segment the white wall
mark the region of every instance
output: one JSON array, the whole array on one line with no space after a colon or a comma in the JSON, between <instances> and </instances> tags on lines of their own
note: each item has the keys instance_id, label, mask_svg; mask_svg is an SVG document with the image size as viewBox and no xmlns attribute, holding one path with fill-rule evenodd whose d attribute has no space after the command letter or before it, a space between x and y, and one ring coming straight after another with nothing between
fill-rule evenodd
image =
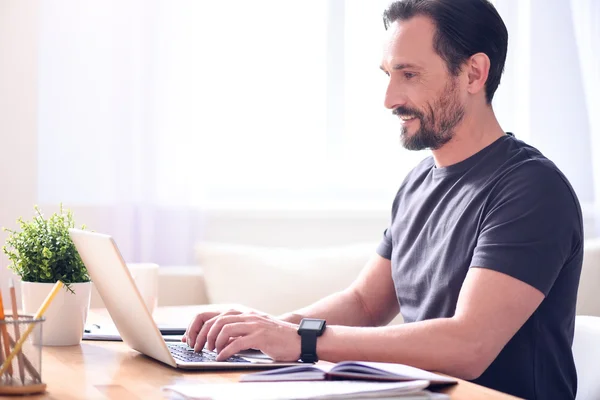
<instances>
[{"instance_id":1,"label":"white wall","mask_svg":"<svg viewBox=\"0 0 600 400\"><path fill-rule=\"evenodd\" d=\"M30 216L36 199L37 171L36 157L37 103L37 65L39 0L21 1L2 0L0 4L0 179L2 191L0 195L0 226L15 228L17 216ZM0 256L0 285L6 305L8 290L8 278L14 275L7 269L8 261L3 252ZM4 243L7 235L0 231L0 244Z\"/></svg>"}]
</instances>

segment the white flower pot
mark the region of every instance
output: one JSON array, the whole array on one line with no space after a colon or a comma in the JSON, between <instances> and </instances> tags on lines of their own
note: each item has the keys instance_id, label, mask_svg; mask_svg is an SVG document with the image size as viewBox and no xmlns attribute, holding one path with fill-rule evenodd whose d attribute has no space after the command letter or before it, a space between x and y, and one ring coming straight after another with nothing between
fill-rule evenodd
<instances>
[{"instance_id":1,"label":"white flower pot","mask_svg":"<svg viewBox=\"0 0 600 400\"><path fill-rule=\"evenodd\" d=\"M42 344L49 346L61 346L78 345L81 341L90 304L91 282L70 284L74 294L63 288L57 294L44 314L45 320L42 326ZM21 282L21 288L24 313L34 315L54 286L52 283Z\"/></svg>"}]
</instances>

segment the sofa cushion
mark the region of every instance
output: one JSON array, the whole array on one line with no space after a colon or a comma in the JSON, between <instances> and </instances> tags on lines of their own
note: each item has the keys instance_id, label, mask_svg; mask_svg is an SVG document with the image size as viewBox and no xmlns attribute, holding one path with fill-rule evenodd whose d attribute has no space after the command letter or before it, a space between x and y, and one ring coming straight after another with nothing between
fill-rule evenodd
<instances>
[{"instance_id":1,"label":"sofa cushion","mask_svg":"<svg viewBox=\"0 0 600 400\"><path fill-rule=\"evenodd\" d=\"M600 316L600 295L597 293L600 286L600 238L590 239L585 241L584 252L584 256L577 298L577 315L581 315Z\"/></svg>"},{"instance_id":2,"label":"sofa cushion","mask_svg":"<svg viewBox=\"0 0 600 400\"><path fill-rule=\"evenodd\" d=\"M376 243L367 243L327 248L297 249L252 246L205 242L198 245L196 249L197 258L204 272L207 293L210 303L237 303L276 315L296 310L312 303L330 294L344 289L352 283L371 256L375 253Z\"/></svg>"}]
</instances>

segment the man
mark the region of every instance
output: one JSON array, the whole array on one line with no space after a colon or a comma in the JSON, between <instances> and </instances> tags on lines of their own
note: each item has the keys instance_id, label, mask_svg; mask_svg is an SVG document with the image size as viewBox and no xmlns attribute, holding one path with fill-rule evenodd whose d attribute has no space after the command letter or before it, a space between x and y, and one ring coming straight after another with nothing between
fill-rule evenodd
<instances>
[{"instance_id":1,"label":"man","mask_svg":"<svg viewBox=\"0 0 600 400\"><path fill-rule=\"evenodd\" d=\"M246 348L258 348L276 360L291 361L301 358L301 340L297 324L306 317L326 320L326 328L316 340L316 356L327 361L362 360L403 363L460 377L511 394L530 399L574 399L576 391L576 374L571 350L577 290L582 263L583 235L581 211L575 194L564 175L536 149L503 132L490 106L504 67L508 38L507 30L493 6L487 0L407 0L395 2L383 13L387 36L381 69L390 77L384 104L400 119L402 144L409 149L432 149L432 154L407 175L393 203L391 222L376 252L352 286L308 307L278 318L257 312L200 313L189 326L185 340L198 351L205 345L218 351L221 361ZM401 310L405 324L384 326Z\"/></svg>"}]
</instances>

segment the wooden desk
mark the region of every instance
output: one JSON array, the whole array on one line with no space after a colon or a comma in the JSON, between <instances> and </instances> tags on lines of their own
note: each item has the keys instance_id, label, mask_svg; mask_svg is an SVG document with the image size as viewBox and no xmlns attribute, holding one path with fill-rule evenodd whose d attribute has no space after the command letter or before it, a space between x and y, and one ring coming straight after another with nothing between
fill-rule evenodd
<instances>
[{"instance_id":1,"label":"wooden desk","mask_svg":"<svg viewBox=\"0 0 600 400\"><path fill-rule=\"evenodd\" d=\"M210 383L223 382L236 382L240 375L248 372L192 372L175 369L147 357L129 348L122 342L110 342L84 341L80 346L62 347L44 347L42 358L42 379L49 387L45 394L25 398L30 399L54 399L58 400L83 399L164 399L160 389L162 386L184 382ZM457 385L440 390L448 394L455 400L507 400L513 397L462 380ZM197 312L198 307L166 307L158 309L153 316L158 323L172 324L181 321L189 321ZM110 320L105 310L93 310L87 319L91 323L101 323Z\"/></svg>"}]
</instances>

